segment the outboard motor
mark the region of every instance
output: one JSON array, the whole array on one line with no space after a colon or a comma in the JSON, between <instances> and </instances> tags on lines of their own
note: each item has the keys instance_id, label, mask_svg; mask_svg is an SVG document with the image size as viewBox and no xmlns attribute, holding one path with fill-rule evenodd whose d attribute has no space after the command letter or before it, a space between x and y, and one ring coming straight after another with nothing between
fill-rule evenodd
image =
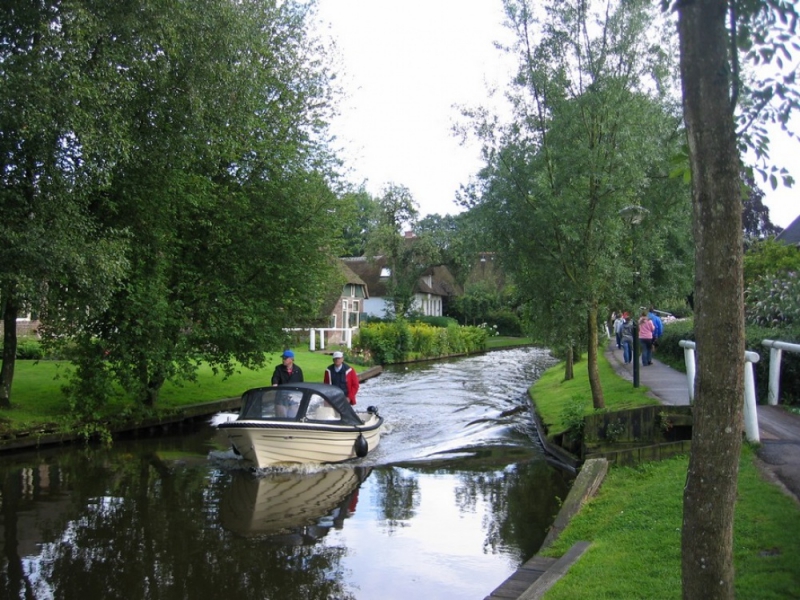
<instances>
[{"instance_id":1,"label":"outboard motor","mask_svg":"<svg viewBox=\"0 0 800 600\"><path fill-rule=\"evenodd\" d=\"M354 443L354 449L355 453L358 458L362 458L367 455L369 450L369 446L367 441L361 433Z\"/></svg>"}]
</instances>

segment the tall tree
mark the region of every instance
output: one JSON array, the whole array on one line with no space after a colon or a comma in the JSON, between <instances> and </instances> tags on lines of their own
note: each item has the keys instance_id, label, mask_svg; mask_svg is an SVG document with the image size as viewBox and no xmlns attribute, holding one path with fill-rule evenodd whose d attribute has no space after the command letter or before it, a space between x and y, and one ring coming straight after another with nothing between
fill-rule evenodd
<instances>
[{"instance_id":1,"label":"tall tree","mask_svg":"<svg viewBox=\"0 0 800 600\"><path fill-rule=\"evenodd\" d=\"M103 224L93 212L107 204L111 169L129 150L124 123L116 107L127 92L125 76L113 67L129 50L115 48L108 63L98 59L91 42L103 37L107 21L119 17L118 6L89 1L69 3L57 1L28 2L9 0L0 6L0 215L0 308L4 323L3 359L0 374L0 407L10 407L16 349L16 318L32 310L42 315L48 305L70 315L72 325L78 329L91 314L104 309L126 266L125 250L127 241L122 229Z\"/></svg>"},{"instance_id":2,"label":"tall tree","mask_svg":"<svg viewBox=\"0 0 800 600\"><path fill-rule=\"evenodd\" d=\"M504 264L531 305L530 315L538 338L570 346L578 340L586 342L588 368L594 407L605 406L597 368L599 313L605 313L607 303L620 299L619 290L629 290L628 307L640 306L653 278L640 276L661 258L652 248L661 247L669 229L666 215L688 213L688 200L678 186L666 181L667 157L680 141L677 107L670 105L668 93L674 80L668 53L652 42L654 17L651 5L644 1L605 4L578 0L549 3L543 7L525 0L506 0L506 14L515 31L520 65L513 99L514 121L495 142L490 136L498 129L479 121L477 128L486 145L487 166L481 175L484 184L474 202L486 210L486 226L494 231ZM624 209L648 210L655 216L643 225L653 233L642 245L631 246L631 229L623 217Z\"/></svg>"},{"instance_id":3,"label":"tall tree","mask_svg":"<svg viewBox=\"0 0 800 600\"><path fill-rule=\"evenodd\" d=\"M364 256L368 240L372 233L378 226L378 220L380 211L378 202L363 188L343 193L342 198L343 209L341 213L344 248L343 255L350 257L359 257Z\"/></svg>"},{"instance_id":4,"label":"tall tree","mask_svg":"<svg viewBox=\"0 0 800 600\"><path fill-rule=\"evenodd\" d=\"M739 51L755 50L757 56L775 55L775 49L786 53L792 34L771 47L766 43L772 24L781 20L795 28L798 16L793 4L782 2L702 0L677 3L684 114L689 142L695 238L695 333L698 351L692 448L685 488L682 546L683 598L724 599L735 597L732 543L738 469L743 425L744 318L743 305L741 168L734 116L742 88L739 64ZM749 127L773 98L790 99L776 108L788 120L792 94L785 80L776 94L775 88L760 90L761 100L745 108L740 122ZM745 129L743 144L753 143L754 136ZM765 145L755 132L762 157Z\"/></svg>"},{"instance_id":5,"label":"tall tree","mask_svg":"<svg viewBox=\"0 0 800 600\"><path fill-rule=\"evenodd\" d=\"M325 126L331 106L330 80L319 47L306 28L310 6L300 2L203 0L199 2L169 1L115 4L118 12L113 19L97 7L74 4L76 13L102 22L105 29L85 42L97 63L121 74L123 93L115 110L121 115L128 144L123 158L110 165L107 189L94 195L93 216L110 229L124 227L130 237L129 264L123 286L114 293L105 312L93 313L79 330L61 317L59 305L46 305L45 331L51 344L68 341L77 370L71 396L88 413L112 393L116 384L144 405L155 405L162 385L168 379L192 377L199 361L206 361L229 374L237 364L262 365L265 350L281 348L287 339L283 329L315 314L329 277L335 273L330 257L341 253L336 239L338 202L326 182L332 162L324 143Z\"/></svg>"},{"instance_id":6,"label":"tall tree","mask_svg":"<svg viewBox=\"0 0 800 600\"><path fill-rule=\"evenodd\" d=\"M418 206L407 187L396 184L387 184L381 197L378 201L380 209L379 225L370 238L367 245L367 255L374 258L383 256L389 269L387 288L394 317L405 317L411 312L416 285L421 275L431 266L439 263L439 251L429 234L417 236L414 231L418 216Z\"/></svg>"}]
</instances>

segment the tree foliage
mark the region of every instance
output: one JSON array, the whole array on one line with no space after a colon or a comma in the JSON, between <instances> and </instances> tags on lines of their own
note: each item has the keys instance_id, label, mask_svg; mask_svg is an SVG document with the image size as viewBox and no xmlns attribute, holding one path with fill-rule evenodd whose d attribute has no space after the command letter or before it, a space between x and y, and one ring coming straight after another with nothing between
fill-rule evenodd
<instances>
[{"instance_id":1,"label":"tree foliage","mask_svg":"<svg viewBox=\"0 0 800 600\"><path fill-rule=\"evenodd\" d=\"M416 235L414 231L418 218L418 207L409 190L405 186L394 184L387 184L381 197L378 201L380 209L377 227L369 239L367 245L367 255L374 258L380 256L384 257L388 270L387 291L394 317L405 317L412 311L415 289L420 277L428 268L440 262L439 250L429 234Z\"/></svg>"},{"instance_id":2,"label":"tree foliage","mask_svg":"<svg viewBox=\"0 0 800 600\"><path fill-rule=\"evenodd\" d=\"M110 209L107 196L112 168L131 151L124 134L125 124L116 107L128 91L123 73L97 58L91 43L105 35L106 21L119 18L118 7L99 2L25 2L13 0L0 6L0 225L0 298L5 326L3 366L0 376L0 406L10 406L16 338L16 318L32 311L40 314L47 305L69 315L73 326L79 328L85 319L106 307L109 294L116 289L127 264L125 252L129 239L122 228L109 226L96 217L96 211ZM127 51L116 48L109 51L117 58Z\"/></svg>"},{"instance_id":3,"label":"tree foliage","mask_svg":"<svg viewBox=\"0 0 800 600\"><path fill-rule=\"evenodd\" d=\"M343 251L343 256L352 257L359 257L364 256L367 248L367 241L378 226L378 219L380 212L379 203L363 187L356 190L348 191L342 195L342 202L343 208L341 212L343 239L344 246Z\"/></svg>"},{"instance_id":4,"label":"tree foliage","mask_svg":"<svg viewBox=\"0 0 800 600\"><path fill-rule=\"evenodd\" d=\"M97 233L120 232L127 251L110 248L117 279L87 264L92 276L106 278L104 302L81 307L93 286L46 280L48 290L59 290L61 302L48 300L41 307L42 331L50 345L67 345L77 368L72 395L88 414L117 387L147 405L155 404L160 386L169 378L190 378L201 359L229 373L238 364L261 365L264 351L284 345L283 329L315 314L329 278L336 272L329 257L339 255L336 224L340 205L327 184L333 161L325 146L325 127L331 108L332 90L321 47L306 33L310 7L300 2L200 0L109 4L87 1L41 3L38 25L86 63L71 66L64 53L32 42L37 66L56 83L65 107L77 107L102 118L89 136L80 137L82 121L75 116L62 126L43 118L42 130L56 148L74 145L72 162L53 160L56 175L71 182L83 161L91 167L82 196L59 194L66 207L78 197L93 228L80 227L92 244L113 243ZM78 220L51 202L49 217ZM11 11L6 15L17 27L24 23L24 12ZM73 242L68 249L87 263L87 253ZM25 70L14 68L13 75L22 79Z\"/></svg>"},{"instance_id":5,"label":"tree foliage","mask_svg":"<svg viewBox=\"0 0 800 600\"><path fill-rule=\"evenodd\" d=\"M743 230L746 248L755 242L780 233L781 229L772 223L769 214L769 208L763 204L764 193L757 184L752 175L746 170L742 173L743 203Z\"/></svg>"},{"instance_id":6,"label":"tree foliage","mask_svg":"<svg viewBox=\"0 0 800 600\"><path fill-rule=\"evenodd\" d=\"M515 31L520 65L513 94L514 121L500 130L481 114L474 114L477 132L484 141L487 164L473 193L472 204L484 214L483 224L492 232L502 261L528 303L532 327L537 338L556 345L573 346L578 340L587 344L595 407L603 407L602 391L596 373L598 315L608 305L645 303L658 287L675 285L685 271L679 263L689 253L687 235L680 232L689 215L685 189L667 179L669 151L675 151L680 140L679 117L668 96L674 77L668 51L652 43L654 15L647 2L612 3L604 14L596 3L578 1L552 3L543 8L524 0L505 1L507 16ZM634 230L623 214L630 207L653 214Z\"/></svg>"}]
</instances>

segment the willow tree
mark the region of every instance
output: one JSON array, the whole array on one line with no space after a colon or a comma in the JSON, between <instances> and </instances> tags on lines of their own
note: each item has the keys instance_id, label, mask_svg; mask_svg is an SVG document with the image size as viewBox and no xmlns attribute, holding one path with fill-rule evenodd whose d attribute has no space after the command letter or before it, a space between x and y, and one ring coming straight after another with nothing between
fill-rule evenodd
<instances>
[{"instance_id":1,"label":"willow tree","mask_svg":"<svg viewBox=\"0 0 800 600\"><path fill-rule=\"evenodd\" d=\"M487 163L472 202L482 210L499 243L502 261L529 302L532 325L541 338L567 347L579 341L586 342L588 368L594 407L605 406L597 369L598 314L625 289L630 308L646 303L653 263L661 259L654 251L666 234L665 219L688 212L688 198L676 183L667 181L667 159L680 140L678 110L668 99L675 72L669 61L670 52L652 43L653 38L669 40L655 29L654 7L644 0L607 4L582 1L552 2L543 7L526 0L506 0L506 15L515 32L520 67L512 90L514 121L496 137L497 128L482 122L477 129L485 141ZM631 244L633 233L623 214L632 208L655 216L642 222L652 232L637 245Z\"/></svg>"}]
</instances>

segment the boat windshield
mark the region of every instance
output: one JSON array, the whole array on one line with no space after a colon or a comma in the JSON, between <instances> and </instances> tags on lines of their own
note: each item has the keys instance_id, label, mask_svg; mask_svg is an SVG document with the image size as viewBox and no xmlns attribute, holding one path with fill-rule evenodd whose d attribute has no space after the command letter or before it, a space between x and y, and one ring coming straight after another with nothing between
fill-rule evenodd
<instances>
[{"instance_id":1,"label":"boat windshield","mask_svg":"<svg viewBox=\"0 0 800 600\"><path fill-rule=\"evenodd\" d=\"M303 392L298 390L282 390L278 387L249 391L239 418L247 419L295 418L303 396Z\"/></svg>"},{"instance_id":2,"label":"boat windshield","mask_svg":"<svg viewBox=\"0 0 800 600\"><path fill-rule=\"evenodd\" d=\"M309 403L307 411L308 418L313 420L337 421L341 420L341 414L328 402L324 398L318 394L312 394Z\"/></svg>"}]
</instances>

